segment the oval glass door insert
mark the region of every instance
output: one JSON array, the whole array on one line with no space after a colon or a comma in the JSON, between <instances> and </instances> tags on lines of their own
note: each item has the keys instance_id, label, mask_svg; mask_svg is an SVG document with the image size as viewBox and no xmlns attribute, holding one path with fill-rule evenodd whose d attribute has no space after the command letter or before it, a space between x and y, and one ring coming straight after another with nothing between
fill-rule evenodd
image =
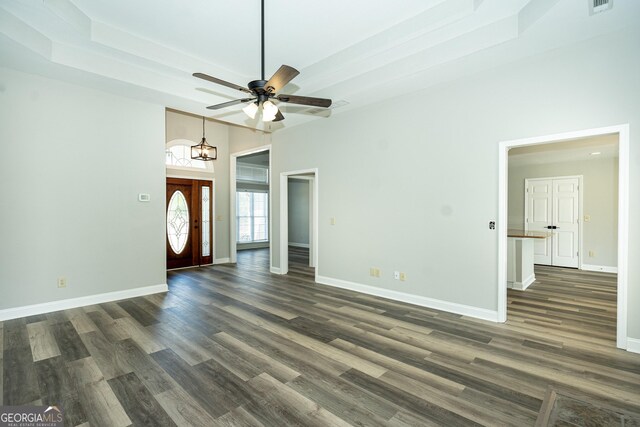
<instances>
[{"instance_id":1,"label":"oval glass door insert","mask_svg":"<svg viewBox=\"0 0 640 427\"><path fill-rule=\"evenodd\" d=\"M175 254L180 254L185 248L189 235L189 215L187 201L184 195L181 191L177 190L172 195L168 205L167 216L167 234L170 246Z\"/></svg>"}]
</instances>

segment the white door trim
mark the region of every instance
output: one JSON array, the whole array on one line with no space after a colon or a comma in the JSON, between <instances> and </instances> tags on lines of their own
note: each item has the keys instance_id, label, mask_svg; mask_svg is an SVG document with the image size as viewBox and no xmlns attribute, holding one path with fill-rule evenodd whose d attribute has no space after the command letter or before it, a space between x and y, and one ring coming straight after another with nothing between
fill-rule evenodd
<instances>
[{"instance_id":1,"label":"white door trim","mask_svg":"<svg viewBox=\"0 0 640 427\"><path fill-rule=\"evenodd\" d=\"M230 154L230 203L229 216L230 258L231 263L237 263L236 221L236 178L237 158L243 156L265 151L269 151L268 185L269 187L269 236L270 266L272 258L272 195L272 178L271 174L272 166L272 159L271 144L269 144Z\"/></svg>"},{"instance_id":2,"label":"white door trim","mask_svg":"<svg viewBox=\"0 0 640 427\"><path fill-rule=\"evenodd\" d=\"M314 179L310 182L313 186L313 206L311 210L312 214L312 232L310 246L310 258L312 255L315 268L315 280L317 283L318 271L318 215L319 173L318 168L308 169L284 172L280 173L280 266L279 270L275 268L272 270L284 275L288 273L288 180L290 176L308 174L314 174Z\"/></svg>"},{"instance_id":3,"label":"white door trim","mask_svg":"<svg viewBox=\"0 0 640 427\"><path fill-rule=\"evenodd\" d=\"M507 316L507 264L506 260L507 238L507 217L508 152L510 148L556 142L599 135L614 134L619 134L619 165L618 188L618 248L617 329L617 348L627 349L628 340L627 327L628 250L629 209L629 124L582 130L578 131L499 142L498 157L499 176L498 189L499 193L498 222L498 322L506 322Z\"/></svg>"},{"instance_id":4,"label":"white door trim","mask_svg":"<svg viewBox=\"0 0 640 427\"><path fill-rule=\"evenodd\" d=\"M579 233L578 240L578 263L579 269L582 269L583 251L583 217L584 219L583 208L584 192L583 188L584 182L583 175L572 175L568 176L543 177L537 178L525 178L525 223L524 221L525 231L528 231L528 224L527 220L528 210L528 197L526 189L531 181L540 180L547 180L564 179L577 178L578 180L579 191L578 212Z\"/></svg>"}]
</instances>

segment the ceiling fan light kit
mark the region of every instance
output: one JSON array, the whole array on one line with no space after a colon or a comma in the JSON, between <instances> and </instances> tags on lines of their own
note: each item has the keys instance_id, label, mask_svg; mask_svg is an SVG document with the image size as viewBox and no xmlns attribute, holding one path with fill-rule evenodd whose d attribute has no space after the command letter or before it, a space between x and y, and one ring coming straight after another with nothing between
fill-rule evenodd
<instances>
[{"instance_id":1,"label":"ceiling fan light kit","mask_svg":"<svg viewBox=\"0 0 640 427\"><path fill-rule=\"evenodd\" d=\"M251 119L254 119L257 113L259 107L258 106L257 102L253 102L244 107L243 110Z\"/></svg>"},{"instance_id":2,"label":"ceiling fan light kit","mask_svg":"<svg viewBox=\"0 0 640 427\"><path fill-rule=\"evenodd\" d=\"M262 121L267 122L284 120L284 116L272 100L281 102L327 108L332 104L331 99L318 98L293 95L277 94L281 89L300 73L297 69L283 64L269 80L265 80L265 62L264 47L265 43L264 32L264 0L261 1L261 79L249 82L246 88L199 72L193 74L193 76L214 83L250 94L249 98L238 99L206 107L207 109L216 110L239 104L250 103L242 109L251 119L255 118L260 107L262 107Z\"/></svg>"},{"instance_id":3,"label":"ceiling fan light kit","mask_svg":"<svg viewBox=\"0 0 640 427\"><path fill-rule=\"evenodd\" d=\"M263 121L273 121L276 117L276 116L279 111L277 107L274 103L269 100L265 101L264 101L262 106L263 108Z\"/></svg>"}]
</instances>

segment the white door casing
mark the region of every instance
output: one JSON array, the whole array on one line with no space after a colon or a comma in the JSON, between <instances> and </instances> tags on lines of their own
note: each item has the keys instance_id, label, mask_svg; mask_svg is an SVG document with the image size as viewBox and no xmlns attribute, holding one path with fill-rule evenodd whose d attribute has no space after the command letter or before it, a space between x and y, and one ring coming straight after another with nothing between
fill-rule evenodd
<instances>
[{"instance_id":1,"label":"white door casing","mask_svg":"<svg viewBox=\"0 0 640 427\"><path fill-rule=\"evenodd\" d=\"M310 238L310 267L312 261L316 269L315 272L315 281L317 282L319 269L318 265L319 255L318 211L319 189L319 172L317 168L285 172L281 172L280 177L280 263L279 268L271 266L271 272L277 274L288 274L288 244L282 242L288 242L288 181L290 176L303 175L307 176L313 189L310 219L313 229Z\"/></svg>"},{"instance_id":2,"label":"white door casing","mask_svg":"<svg viewBox=\"0 0 640 427\"><path fill-rule=\"evenodd\" d=\"M497 229L499 237L498 242L498 263L497 322L507 322L507 257L508 179L508 153L510 149L517 147L532 146L579 139L593 136L614 134L618 135L619 145L618 176L618 217L617 304L616 347L632 351L627 335L628 327L628 285L629 245L629 172L630 156L629 152L630 140L629 123L618 125L586 129L553 134L501 141L498 147L498 214ZM582 215L582 205L584 197L579 198L580 215ZM580 191L582 197L583 189L581 185Z\"/></svg>"},{"instance_id":3,"label":"white door casing","mask_svg":"<svg viewBox=\"0 0 640 427\"><path fill-rule=\"evenodd\" d=\"M545 239L536 239L534 246L534 263L548 265L578 268L580 264L579 260L580 228L579 222L580 214L580 185L581 177L561 177L553 178L525 179L526 198L525 221L525 230L532 231L552 232L552 237ZM547 227L557 227L551 229Z\"/></svg>"}]
</instances>

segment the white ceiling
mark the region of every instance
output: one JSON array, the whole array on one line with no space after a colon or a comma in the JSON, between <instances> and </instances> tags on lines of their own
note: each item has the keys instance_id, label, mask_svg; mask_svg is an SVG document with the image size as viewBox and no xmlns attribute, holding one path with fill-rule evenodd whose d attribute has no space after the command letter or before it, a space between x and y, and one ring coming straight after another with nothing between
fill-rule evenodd
<instances>
[{"instance_id":1,"label":"white ceiling","mask_svg":"<svg viewBox=\"0 0 640 427\"><path fill-rule=\"evenodd\" d=\"M513 148L509 152L509 167L540 164L596 160L606 158L617 158L619 154L619 138L617 134L611 134L586 138L582 138L566 141Z\"/></svg>"},{"instance_id":2,"label":"white ceiling","mask_svg":"<svg viewBox=\"0 0 640 427\"><path fill-rule=\"evenodd\" d=\"M334 108L327 111L298 106L279 104L287 119L266 129L275 130L314 120L326 120L329 116L391 98L416 92L450 80L638 23L640 16L640 0L616 0L611 11L589 17L587 0L405 0L398 2L379 0L328 0L318 1L266 0L266 70L267 78L283 63L297 68L302 73L281 92L333 98ZM260 0L227 1L223 0L109 0L0 0L0 65L80 84L245 126L262 128L262 123L247 119L238 106L218 111L206 110L206 106L235 99L235 91L191 77L192 72L203 72L243 86L260 77Z\"/></svg>"}]
</instances>

